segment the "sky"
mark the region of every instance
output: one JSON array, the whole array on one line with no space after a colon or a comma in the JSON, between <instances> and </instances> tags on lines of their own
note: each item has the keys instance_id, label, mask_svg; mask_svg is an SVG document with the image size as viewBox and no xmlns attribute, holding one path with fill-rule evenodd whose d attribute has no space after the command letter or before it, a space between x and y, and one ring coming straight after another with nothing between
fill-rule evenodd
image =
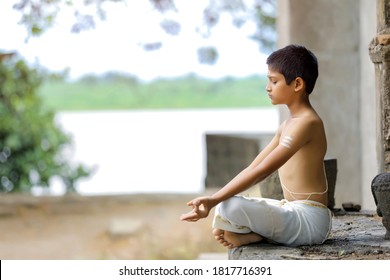
<instances>
[{"instance_id":1,"label":"sky","mask_svg":"<svg viewBox=\"0 0 390 280\"><path fill-rule=\"evenodd\" d=\"M175 2L179 12L167 15L181 22L181 30L178 36L167 35L162 29L159 24L163 16L151 7L148 0L130 1L123 3L117 3L106 6L107 16L106 21L98 21L94 29L77 33L70 33L71 21L71 11L62 10L57 19L57 24L39 37L33 37L26 42L27 33L23 25L18 24L21 15L12 9L12 5L20 0L1 0L0 5L0 51L16 51L30 62L39 64L50 70L59 71L70 68L70 78L77 78L83 75L91 73L99 74L109 71L116 71L131 74L142 80L147 81L162 77L168 78L194 73L200 76L211 78L220 78L228 76L239 77L266 73L267 68L265 63L266 55L261 53L257 43L247 37L254 31L255 25L248 23L239 29L233 26L229 16L222 16L218 25L212 31L212 35L208 38L203 38L196 30L202 25L202 12L208 0L187 1L179 0ZM215 46L218 51L218 62L213 65L200 64L197 55L198 48L203 46ZM157 41L161 41L163 45L158 51L145 51L141 45Z\"/></svg>"}]
</instances>

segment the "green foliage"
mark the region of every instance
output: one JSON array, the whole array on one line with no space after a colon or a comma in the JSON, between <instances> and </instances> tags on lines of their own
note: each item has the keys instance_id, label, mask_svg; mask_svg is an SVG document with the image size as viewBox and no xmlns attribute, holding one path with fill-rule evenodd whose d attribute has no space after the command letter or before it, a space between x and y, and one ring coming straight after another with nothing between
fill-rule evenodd
<instances>
[{"instance_id":1,"label":"green foliage","mask_svg":"<svg viewBox=\"0 0 390 280\"><path fill-rule=\"evenodd\" d=\"M69 82L57 80L46 83L41 87L39 93L43 98L46 105L55 110L65 111L70 110L117 110L140 109L172 109L195 108L233 108L270 106L271 104L265 90L266 80L265 76L255 76L242 79L227 78L220 80L211 80L199 78L195 76L189 76L173 79L162 79L147 83L138 82L134 77L127 77L122 75L116 76L111 73L102 77L88 76L76 82Z\"/></svg>"},{"instance_id":2,"label":"green foliage","mask_svg":"<svg viewBox=\"0 0 390 280\"><path fill-rule=\"evenodd\" d=\"M46 110L42 105L41 99L37 94L37 90L42 81L42 76L38 71L30 69L25 62L14 56L0 61L0 180L0 192L29 191L32 186L48 186L50 179L54 176L58 176L63 179L68 191L74 191L74 183L80 178L89 174L84 166L72 166L63 159L62 155L63 151L70 143L70 138L56 126L53 112Z\"/></svg>"}]
</instances>

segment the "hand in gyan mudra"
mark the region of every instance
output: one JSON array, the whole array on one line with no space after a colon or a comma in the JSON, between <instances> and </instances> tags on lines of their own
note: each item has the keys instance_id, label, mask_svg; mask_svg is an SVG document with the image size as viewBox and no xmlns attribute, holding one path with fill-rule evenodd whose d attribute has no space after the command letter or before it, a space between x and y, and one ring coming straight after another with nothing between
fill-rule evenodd
<instances>
[{"instance_id":1,"label":"hand in gyan mudra","mask_svg":"<svg viewBox=\"0 0 390 280\"><path fill-rule=\"evenodd\" d=\"M199 220L199 219L206 218L209 214L210 211L213 206L209 197L201 197L193 200L187 203L188 206L192 206L192 210L186 214L182 214L180 218L182 221L195 222Z\"/></svg>"}]
</instances>

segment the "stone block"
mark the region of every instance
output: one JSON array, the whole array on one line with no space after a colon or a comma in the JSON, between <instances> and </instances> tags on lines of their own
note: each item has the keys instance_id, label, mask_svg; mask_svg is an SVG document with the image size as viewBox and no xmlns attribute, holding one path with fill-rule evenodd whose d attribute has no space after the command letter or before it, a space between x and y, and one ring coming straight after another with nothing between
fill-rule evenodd
<instances>
[{"instance_id":1,"label":"stone block","mask_svg":"<svg viewBox=\"0 0 390 280\"><path fill-rule=\"evenodd\" d=\"M207 161L207 176L205 182L206 188L222 187L238 174L240 172L249 165L258 154L260 149L259 145L260 141L257 137L255 138L226 135L218 135L208 134L206 137Z\"/></svg>"},{"instance_id":2,"label":"stone block","mask_svg":"<svg viewBox=\"0 0 390 280\"><path fill-rule=\"evenodd\" d=\"M328 185L328 204L327 206L331 209L333 209L335 205L335 192L337 177L337 171L338 173L337 164L337 160L335 159L326 159L324 162L325 169Z\"/></svg>"},{"instance_id":3,"label":"stone block","mask_svg":"<svg viewBox=\"0 0 390 280\"><path fill-rule=\"evenodd\" d=\"M261 196L265 198L270 198L279 200L283 199L283 192L280 181L279 176L277 171L273 173L264 180L259 184Z\"/></svg>"},{"instance_id":4,"label":"stone block","mask_svg":"<svg viewBox=\"0 0 390 280\"><path fill-rule=\"evenodd\" d=\"M377 206L377 213L382 219L382 223L386 229L385 239L390 240L390 173L380 173L373 179L371 187L375 202Z\"/></svg>"}]
</instances>

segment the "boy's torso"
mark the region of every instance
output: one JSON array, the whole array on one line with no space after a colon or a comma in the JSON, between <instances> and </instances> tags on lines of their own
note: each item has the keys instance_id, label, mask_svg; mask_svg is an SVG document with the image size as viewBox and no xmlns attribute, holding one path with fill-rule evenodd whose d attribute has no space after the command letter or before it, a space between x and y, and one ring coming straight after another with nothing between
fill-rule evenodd
<instances>
[{"instance_id":1,"label":"boy's torso","mask_svg":"<svg viewBox=\"0 0 390 280\"><path fill-rule=\"evenodd\" d=\"M279 174L282 184L290 191L294 193L293 195L284 188L283 190L285 198L290 201L300 199L298 200L308 199L317 201L326 205L327 203L327 194L314 194L309 197L309 194L314 192L318 193L325 192L327 184L324 168L324 158L327 148L325 132L322 121L314 111L306 116L287 121L286 122L282 130L281 137L286 130L289 130L289 133L293 132L295 127L299 127L299 125L305 125L304 123L308 117L313 125L306 136L308 140L279 170Z\"/></svg>"}]
</instances>

